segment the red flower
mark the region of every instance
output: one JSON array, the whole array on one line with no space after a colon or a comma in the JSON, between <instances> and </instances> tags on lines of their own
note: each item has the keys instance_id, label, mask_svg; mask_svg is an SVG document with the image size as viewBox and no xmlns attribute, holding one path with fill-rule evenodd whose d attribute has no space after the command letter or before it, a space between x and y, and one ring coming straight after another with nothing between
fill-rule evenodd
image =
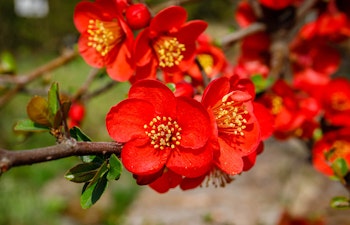
<instances>
[{"instance_id":1,"label":"red flower","mask_svg":"<svg viewBox=\"0 0 350 225\"><path fill-rule=\"evenodd\" d=\"M74 13L74 22L77 29L81 34L78 44L79 52L87 63L91 66L99 68L105 67L107 68L107 72L111 78L120 81L127 81L133 73L131 57L131 52L133 44L133 35L130 29L123 20L120 12L124 9L117 8L123 4L118 4L111 0L98 0L94 2L83 1L77 4Z\"/></svg>"},{"instance_id":2,"label":"red flower","mask_svg":"<svg viewBox=\"0 0 350 225\"><path fill-rule=\"evenodd\" d=\"M325 112L324 116L327 121L332 125L337 126L350 126L350 81L345 78L335 78L328 83L324 88L325 92L323 92L323 96L322 101Z\"/></svg>"},{"instance_id":3,"label":"red flower","mask_svg":"<svg viewBox=\"0 0 350 225\"><path fill-rule=\"evenodd\" d=\"M211 117L214 131L212 140L214 149L214 162L217 167L225 173L229 175L234 175L243 171L243 162L242 157L247 155L255 151L261 141L259 124L254 115L252 102L253 96L249 92L241 91L237 88L240 84L231 78L222 77L215 80L210 83L204 92L203 96L202 103L207 109Z\"/></svg>"},{"instance_id":4,"label":"red flower","mask_svg":"<svg viewBox=\"0 0 350 225\"><path fill-rule=\"evenodd\" d=\"M249 3L245 1L240 1L238 4L237 9L235 13L235 18L240 27L244 27L242 28L249 26L249 25L257 20L257 18L255 14L253 9Z\"/></svg>"},{"instance_id":5,"label":"red flower","mask_svg":"<svg viewBox=\"0 0 350 225\"><path fill-rule=\"evenodd\" d=\"M175 97L168 87L158 81L152 80L143 80L135 83L130 89L129 94L129 98L112 107L106 118L106 123L107 129L111 137L118 142L125 143L121 154L121 158L124 165L130 172L140 176L150 176L149 181L154 180L153 174L161 175L160 171L163 171L166 167L178 174L191 177L195 176L199 176L207 172L212 160L212 152L210 148L204 148L208 140L210 133L210 121L207 113L200 103L190 98L182 97Z\"/></svg>"},{"instance_id":6,"label":"red flower","mask_svg":"<svg viewBox=\"0 0 350 225\"><path fill-rule=\"evenodd\" d=\"M160 11L152 20L147 28L140 32L136 39L135 48L135 62L137 66L137 71L136 76L141 78L150 77L155 77L156 68L158 67L164 71L171 73L186 70L192 64L196 47L195 42L198 37L207 27L207 23L199 20L189 22L185 22L187 18L187 14L184 8L177 6L172 6Z\"/></svg>"},{"instance_id":7,"label":"red flower","mask_svg":"<svg viewBox=\"0 0 350 225\"><path fill-rule=\"evenodd\" d=\"M328 176L334 175L333 171L330 165L338 158L343 158L346 162L349 167L350 163L350 128L346 128L341 130L329 132L327 133L317 142L315 144L312 151L312 161L315 169L324 174Z\"/></svg>"},{"instance_id":8,"label":"red flower","mask_svg":"<svg viewBox=\"0 0 350 225\"><path fill-rule=\"evenodd\" d=\"M293 4L295 0L259 0L260 4L261 4L269 8L276 10L280 10L289 6Z\"/></svg>"},{"instance_id":9,"label":"red flower","mask_svg":"<svg viewBox=\"0 0 350 225\"><path fill-rule=\"evenodd\" d=\"M274 133L275 137L282 139L287 138L291 136L305 136L306 134L303 129L305 128L304 125L306 122L309 126L311 123L320 112L320 106L317 100L307 95L307 93L302 92L298 92L295 90L283 80L277 80L273 86L271 92L267 92L258 99L258 101L267 107L270 111L274 117ZM311 130L306 132L309 134L312 134ZM314 125L313 128L317 128Z\"/></svg>"}]
</instances>

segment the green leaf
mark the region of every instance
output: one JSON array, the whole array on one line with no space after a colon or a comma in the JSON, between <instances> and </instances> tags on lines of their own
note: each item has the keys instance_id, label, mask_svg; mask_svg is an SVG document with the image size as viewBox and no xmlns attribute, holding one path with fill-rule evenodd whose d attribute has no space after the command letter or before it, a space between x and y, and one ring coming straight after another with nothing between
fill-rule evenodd
<instances>
[{"instance_id":1,"label":"green leaf","mask_svg":"<svg viewBox=\"0 0 350 225\"><path fill-rule=\"evenodd\" d=\"M108 170L107 163L107 161L104 161L100 166L97 171L94 177L92 178L91 183L92 184L96 182L100 179L107 174Z\"/></svg>"},{"instance_id":2,"label":"green leaf","mask_svg":"<svg viewBox=\"0 0 350 225\"><path fill-rule=\"evenodd\" d=\"M342 196L335 196L337 197L333 197L330 204L332 208L341 209L349 209L350 207L350 199L346 197Z\"/></svg>"},{"instance_id":3,"label":"green leaf","mask_svg":"<svg viewBox=\"0 0 350 225\"><path fill-rule=\"evenodd\" d=\"M54 82L51 86L48 92L48 103L49 113L51 118L54 118L59 110L60 106L59 99L59 90L58 83L56 82Z\"/></svg>"},{"instance_id":4,"label":"green leaf","mask_svg":"<svg viewBox=\"0 0 350 225\"><path fill-rule=\"evenodd\" d=\"M83 132L80 128L76 127L74 127L70 129L70 133L71 137L72 137L78 141L92 142L91 141L91 139L84 133Z\"/></svg>"},{"instance_id":5,"label":"green leaf","mask_svg":"<svg viewBox=\"0 0 350 225\"><path fill-rule=\"evenodd\" d=\"M85 183L80 199L80 203L82 208L84 209L88 209L98 201L106 189L108 182L106 175L106 174L94 182L89 183Z\"/></svg>"},{"instance_id":6,"label":"green leaf","mask_svg":"<svg viewBox=\"0 0 350 225\"><path fill-rule=\"evenodd\" d=\"M1 53L0 58L0 73L15 73L16 71L16 62L14 56L10 52L6 51L5 51Z\"/></svg>"},{"instance_id":7,"label":"green leaf","mask_svg":"<svg viewBox=\"0 0 350 225\"><path fill-rule=\"evenodd\" d=\"M339 177L344 177L348 172L348 166L346 160L343 158L337 158L331 165L331 166L333 170L335 175Z\"/></svg>"},{"instance_id":8,"label":"green leaf","mask_svg":"<svg viewBox=\"0 0 350 225\"><path fill-rule=\"evenodd\" d=\"M49 117L48 107L48 103L46 99L40 96L34 96L30 101L27 106L27 112L28 116L32 121L41 125L48 126L50 127L51 126L50 115Z\"/></svg>"},{"instance_id":9,"label":"green leaf","mask_svg":"<svg viewBox=\"0 0 350 225\"><path fill-rule=\"evenodd\" d=\"M109 157L109 162L108 167L109 165L109 170L107 174L107 178L110 182L110 180L115 180L119 179L122 171L122 164L118 158L117 158L115 154L112 154L110 158Z\"/></svg>"},{"instance_id":10,"label":"green leaf","mask_svg":"<svg viewBox=\"0 0 350 225\"><path fill-rule=\"evenodd\" d=\"M166 86L173 92L175 92L176 88L176 85L173 83L166 83Z\"/></svg>"},{"instance_id":11,"label":"green leaf","mask_svg":"<svg viewBox=\"0 0 350 225\"><path fill-rule=\"evenodd\" d=\"M32 121L32 120L27 119L25 120L21 120L16 123L14 127L14 131L32 132L46 132L50 130L50 128L46 126L38 124Z\"/></svg>"},{"instance_id":12,"label":"green leaf","mask_svg":"<svg viewBox=\"0 0 350 225\"><path fill-rule=\"evenodd\" d=\"M98 171L99 167L100 169L101 164L95 163L83 163L77 165L72 168L65 174L65 178L72 182L81 183L88 182L92 180Z\"/></svg>"},{"instance_id":13,"label":"green leaf","mask_svg":"<svg viewBox=\"0 0 350 225\"><path fill-rule=\"evenodd\" d=\"M268 78L264 78L261 74L257 74L257 75L252 76L251 79L254 84L256 91L256 93L258 93L262 92L268 88L272 85L274 80L270 77Z\"/></svg>"}]
</instances>

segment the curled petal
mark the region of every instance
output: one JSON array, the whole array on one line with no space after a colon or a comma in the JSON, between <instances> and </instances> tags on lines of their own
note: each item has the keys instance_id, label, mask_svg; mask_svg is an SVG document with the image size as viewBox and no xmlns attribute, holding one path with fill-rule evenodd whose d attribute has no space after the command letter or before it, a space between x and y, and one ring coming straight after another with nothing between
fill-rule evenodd
<instances>
[{"instance_id":1,"label":"curled petal","mask_svg":"<svg viewBox=\"0 0 350 225\"><path fill-rule=\"evenodd\" d=\"M211 82L210 83L205 90L203 94L202 102L204 106L208 108L212 108L217 102L221 101L222 98L229 92L230 88L230 86L229 79L225 77L221 77L221 78L216 79Z\"/></svg>"},{"instance_id":2,"label":"curled petal","mask_svg":"<svg viewBox=\"0 0 350 225\"><path fill-rule=\"evenodd\" d=\"M215 161L216 164L221 170L230 175L235 175L241 173L243 170L243 161L241 153L235 149L234 149L223 140L223 139L219 138L218 140L220 145L220 152L217 152L215 156L216 162Z\"/></svg>"}]
</instances>

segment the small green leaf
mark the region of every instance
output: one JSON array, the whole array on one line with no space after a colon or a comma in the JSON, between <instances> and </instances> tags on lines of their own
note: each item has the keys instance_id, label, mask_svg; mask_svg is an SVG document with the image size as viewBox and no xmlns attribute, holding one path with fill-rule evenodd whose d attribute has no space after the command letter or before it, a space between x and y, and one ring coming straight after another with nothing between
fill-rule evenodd
<instances>
[{"instance_id":1,"label":"small green leaf","mask_svg":"<svg viewBox=\"0 0 350 225\"><path fill-rule=\"evenodd\" d=\"M50 130L50 128L46 126L38 124L32 121L32 120L27 119L25 120L21 120L16 123L14 127L14 131L32 132L46 132Z\"/></svg>"},{"instance_id":2,"label":"small green leaf","mask_svg":"<svg viewBox=\"0 0 350 225\"><path fill-rule=\"evenodd\" d=\"M81 183L88 182L92 180L96 174L98 170L101 165L97 163L84 163L76 165L72 168L65 174L65 178L72 182Z\"/></svg>"},{"instance_id":3,"label":"small green leaf","mask_svg":"<svg viewBox=\"0 0 350 225\"><path fill-rule=\"evenodd\" d=\"M48 105L49 111L51 118L54 118L59 110L60 106L59 99L59 90L58 83L56 82L54 82L51 86L48 92Z\"/></svg>"},{"instance_id":4,"label":"small green leaf","mask_svg":"<svg viewBox=\"0 0 350 225\"><path fill-rule=\"evenodd\" d=\"M109 162L108 167L109 165L109 170L107 174L107 179L110 180L115 180L119 179L120 176L122 171L122 164L118 158L117 158L115 154L112 154L110 158L109 157Z\"/></svg>"},{"instance_id":5,"label":"small green leaf","mask_svg":"<svg viewBox=\"0 0 350 225\"><path fill-rule=\"evenodd\" d=\"M70 129L70 133L71 137L72 137L78 141L92 142L91 141L91 139L84 133L83 132L80 128L76 127L74 127Z\"/></svg>"},{"instance_id":6,"label":"small green leaf","mask_svg":"<svg viewBox=\"0 0 350 225\"><path fill-rule=\"evenodd\" d=\"M106 189L108 182L106 175L106 174L94 182L89 183L85 183L80 199L80 203L82 208L85 209L89 208L97 202L100 198Z\"/></svg>"},{"instance_id":7,"label":"small green leaf","mask_svg":"<svg viewBox=\"0 0 350 225\"><path fill-rule=\"evenodd\" d=\"M331 165L331 166L333 170L335 175L340 177L344 177L348 172L348 166L346 160L343 158L337 158Z\"/></svg>"},{"instance_id":8,"label":"small green leaf","mask_svg":"<svg viewBox=\"0 0 350 225\"><path fill-rule=\"evenodd\" d=\"M251 79L254 84L254 85L256 89L256 93L258 93L262 92L272 85L273 83L273 78L264 78L261 74L257 74L253 76L252 75Z\"/></svg>"},{"instance_id":9,"label":"small green leaf","mask_svg":"<svg viewBox=\"0 0 350 225\"><path fill-rule=\"evenodd\" d=\"M28 116L32 121L41 125L47 126L51 126L50 117L49 118L48 107L48 103L46 99L40 96L34 96L30 101L27 106L27 112Z\"/></svg>"},{"instance_id":10,"label":"small green leaf","mask_svg":"<svg viewBox=\"0 0 350 225\"><path fill-rule=\"evenodd\" d=\"M176 88L176 85L173 83L167 83L166 86L173 92L175 92Z\"/></svg>"},{"instance_id":11,"label":"small green leaf","mask_svg":"<svg viewBox=\"0 0 350 225\"><path fill-rule=\"evenodd\" d=\"M330 204L332 208L341 209L349 209L350 207L350 199L346 197L342 196L335 196L337 197L333 197Z\"/></svg>"},{"instance_id":12,"label":"small green leaf","mask_svg":"<svg viewBox=\"0 0 350 225\"><path fill-rule=\"evenodd\" d=\"M10 52L6 51L5 51L1 53L0 58L0 73L7 73L11 74L16 72L16 62L14 56Z\"/></svg>"}]
</instances>

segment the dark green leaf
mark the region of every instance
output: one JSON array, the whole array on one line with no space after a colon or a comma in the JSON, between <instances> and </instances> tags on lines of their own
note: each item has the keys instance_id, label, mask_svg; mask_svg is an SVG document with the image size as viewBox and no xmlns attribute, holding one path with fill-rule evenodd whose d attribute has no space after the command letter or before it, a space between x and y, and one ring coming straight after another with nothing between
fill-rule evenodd
<instances>
[{"instance_id":1,"label":"dark green leaf","mask_svg":"<svg viewBox=\"0 0 350 225\"><path fill-rule=\"evenodd\" d=\"M97 163L84 163L76 165L72 168L65 174L65 178L73 182L80 183L88 182L92 180L96 174L98 170L101 165Z\"/></svg>"},{"instance_id":2,"label":"dark green leaf","mask_svg":"<svg viewBox=\"0 0 350 225\"><path fill-rule=\"evenodd\" d=\"M346 197L342 196L336 196L338 197L333 197L331 201L331 206L332 208L341 209L349 209L350 207L350 199Z\"/></svg>"},{"instance_id":3,"label":"dark green leaf","mask_svg":"<svg viewBox=\"0 0 350 225\"><path fill-rule=\"evenodd\" d=\"M21 120L16 123L14 127L14 131L32 132L47 132L51 129L49 127L42 125L36 123L31 120L27 119L28 120Z\"/></svg>"},{"instance_id":4,"label":"dark green leaf","mask_svg":"<svg viewBox=\"0 0 350 225\"><path fill-rule=\"evenodd\" d=\"M103 176L94 182L88 183L87 183L84 185L82 194L80 199L81 207L84 209L90 208L93 205L98 201L106 189L108 182L105 174L104 176Z\"/></svg>"},{"instance_id":5,"label":"dark green leaf","mask_svg":"<svg viewBox=\"0 0 350 225\"><path fill-rule=\"evenodd\" d=\"M72 137L78 141L81 141L90 142L91 140L81 129L77 127L74 127L70 129L70 133L71 137Z\"/></svg>"},{"instance_id":6,"label":"dark green leaf","mask_svg":"<svg viewBox=\"0 0 350 225\"><path fill-rule=\"evenodd\" d=\"M104 175L108 172L107 161L104 161L100 166L97 171L94 177L92 178L91 183L92 184L96 182L104 176L106 176Z\"/></svg>"},{"instance_id":7,"label":"dark green leaf","mask_svg":"<svg viewBox=\"0 0 350 225\"><path fill-rule=\"evenodd\" d=\"M122 164L118 158L117 158L115 154L112 154L110 158L109 157L109 162L108 167L109 165L109 170L107 175L107 179L110 180L115 180L119 179L120 176L122 171Z\"/></svg>"},{"instance_id":8,"label":"dark green leaf","mask_svg":"<svg viewBox=\"0 0 350 225\"><path fill-rule=\"evenodd\" d=\"M30 101L27 106L27 113L29 118L34 122L41 125L47 126L51 126L51 122L48 110L48 103L46 99L40 96L34 96Z\"/></svg>"}]
</instances>

